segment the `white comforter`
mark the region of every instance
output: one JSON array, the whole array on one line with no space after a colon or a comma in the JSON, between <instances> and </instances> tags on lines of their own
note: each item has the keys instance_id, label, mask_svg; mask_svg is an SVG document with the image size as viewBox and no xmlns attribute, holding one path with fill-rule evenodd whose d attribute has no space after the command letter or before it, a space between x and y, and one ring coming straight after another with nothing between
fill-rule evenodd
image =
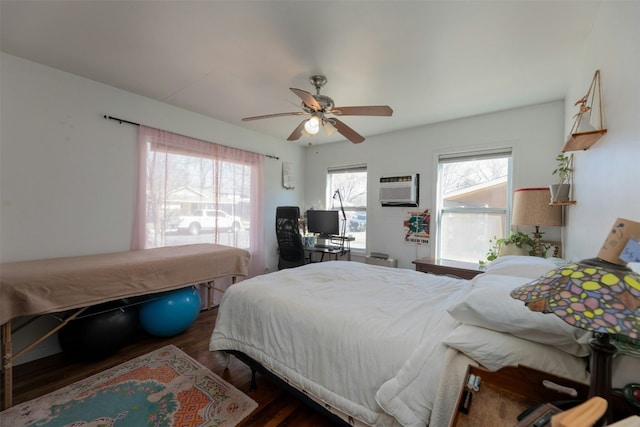
<instances>
[{"instance_id":1,"label":"white comforter","mask_svg":"<svg viewBox=\"0 0 640 427\"><path fill-rule=\"evenodd\" d=\"M447 347L440 342L459 324L447 312L447 308L462 298L468 281L426 274L404 269L392 269L353 262L334 261L314 264L269 274L244 281L229 288L224 295L210 343L210 350L237 350L246 354L306 393L361 422L375 426L424 426L429 423Z\"/></svg>"}]
</instances>

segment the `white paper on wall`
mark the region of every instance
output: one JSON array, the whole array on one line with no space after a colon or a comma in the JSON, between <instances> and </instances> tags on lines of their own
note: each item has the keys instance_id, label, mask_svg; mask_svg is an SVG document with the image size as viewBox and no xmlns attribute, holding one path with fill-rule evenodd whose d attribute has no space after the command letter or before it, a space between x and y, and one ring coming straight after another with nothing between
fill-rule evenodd
<instances>
[{"instance_id":1,"label":"white paper on wall","mask_svg":"<svg viewBox=\"0 0 640 427\"><path fill-rule=\"evenodd\" d=\"M283 162L282 167L283 187L287 189L295 189L295 173L293 169L293 164L290 162Z\"/></svg>"}]
</instances>

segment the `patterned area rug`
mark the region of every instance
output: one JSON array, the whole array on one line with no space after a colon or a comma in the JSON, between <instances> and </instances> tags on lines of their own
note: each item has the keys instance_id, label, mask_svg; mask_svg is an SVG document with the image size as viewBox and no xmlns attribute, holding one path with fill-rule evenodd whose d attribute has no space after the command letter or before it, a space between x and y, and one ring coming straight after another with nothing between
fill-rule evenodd
<instances>
[{"instance_id":1,"label":"patterned area rug","mask_svg":"<svg viewBox=\"0 0 640 427\"><path fill-rule=\"evenodd\" d=\"M258 406L256 402L216 375L173 345L169 345L41 397L10 408L0 413L0 418L2 426L71 426L75 427L102 426L179 426L183 427L200 426L235 426Z\"/></svg>"}]
</instances>

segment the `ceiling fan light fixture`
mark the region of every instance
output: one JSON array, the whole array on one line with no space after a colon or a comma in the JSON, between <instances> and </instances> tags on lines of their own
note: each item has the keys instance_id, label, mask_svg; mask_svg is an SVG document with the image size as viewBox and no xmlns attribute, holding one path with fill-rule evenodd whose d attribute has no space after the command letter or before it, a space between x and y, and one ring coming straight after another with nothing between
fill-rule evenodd
<instances>
[{"instance_id":1,"label":"ceiling fan light fixture","mask_svg":"<svg viewBox=\"0 0 640 427\"><path fill-rule=\"evenodd\" d=\"M313 115L310 119L305 122L304 128L309 134L314 135L318 133L319 131L320 126L320 122L319 118L315 115Z\"/></svg>"},{"instance_id":2,"label":"ceiling fan light fixture","mask_svg":"<svg viewBox=\"0 0 640 427\"><path fill-rule=\"evenodd\" d=\"M336 117L327 118L326 115L341 116L391 116L394 112L389 106L383 105L351 106L335 107L333 99L319 93L327 81L326 77L321 75L315 75L308 80L316 90L316 95L304 90L295 88L289 88L301 101L301 111L278 113L243 118L242 121L250 121L254 120L287 116L309 115L309 118L300 122L286 140L292 141L297 140L302 136L311 138L319 132L321 126L329 138L337 132L354 144L362 143L365 138Z\"/></svg>"},{"instance_id":3,"label":"ceiling fan light fixture","mask_svg":"<svg viewBox=\"0 0 640 427\"><path fill-rule=\"evenodd\" d=\"M337 132L337 130L330 121L331 120L325 120L323 124L324 129L327 137L331 137L333 134Z\"/></svg>"}]
</instances>

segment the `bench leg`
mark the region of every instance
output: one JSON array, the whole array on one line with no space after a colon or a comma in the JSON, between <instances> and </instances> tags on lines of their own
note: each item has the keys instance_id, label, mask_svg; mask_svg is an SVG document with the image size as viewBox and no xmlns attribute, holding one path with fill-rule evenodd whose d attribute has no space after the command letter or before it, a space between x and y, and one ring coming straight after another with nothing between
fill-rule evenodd
<instances>
[{"instance_id":1,"label":"bench leg","mask_svg":"<svg viewBox=\"0 0 640 427\"><path fill-rule=\"evenodd\" d=\"M2 327L2 361L3 373L4 395L4 404L3 409L9 409L12 405L12 390L13 386L12 365L13 361L12 348L11 325L11 321L7 321Z\"/></svg>"}]
</instances>

